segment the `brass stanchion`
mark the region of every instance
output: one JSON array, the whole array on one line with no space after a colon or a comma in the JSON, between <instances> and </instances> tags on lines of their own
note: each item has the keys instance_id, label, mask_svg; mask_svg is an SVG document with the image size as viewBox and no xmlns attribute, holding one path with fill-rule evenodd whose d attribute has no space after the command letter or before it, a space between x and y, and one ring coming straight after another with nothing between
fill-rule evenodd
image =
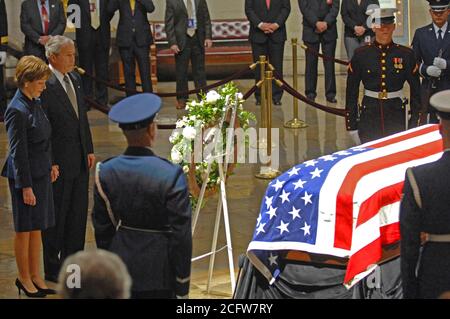
<instances>
[{"instance_id":1,"label":"brass stanchion","mask_svg":"<svg viewBox=\"0 0 450 319\"><path fill-rule=\"evenodd\" d=\"M284 126L286 128L296 129L301 128L305 128L308 126L305 122L300 120L298 117L299 117L298 113L298 101L296 97L293 97L293 119L285 123ZM293 86L296 91L298 91L298 63L297 50L298 42L297 38L293 38L292 40L291 38L292 44L292 48L293 70Z\"/></svg>"},{"instance_id":2,"label":"brass stanchion","mask_svg":"<svg viewBox=\"0 0 450 319\"><path fill-rule=\"evenodd\" d=\"M266 86L265 84L266 93L265 91L266 96L267 110L266 116L267 122L266 133L267 131L267 154L269 158L269 163L264 167L260 167L260 173L255 175L256 178L263 179L273 179L281 174L278 170L272 168L272 136L271 132L272 126L272 89L273 75L273 71L265 71L265 78Z\"/></svg>"},{"instance_id":3,"label":"brass stanchion","mask_svg":"<svg viewBox=\"0 0 450 319\"><path fill-rule=\"evenodd\" d=\"M267 103L266 90L266 86L265 75L267 64L267 59L265 55L260 55L258 63L260 67L260 81L258 81L257 85L260 90L260 101L261 105L260 122L260 128L267 128L267 116L266 107ZM260 137L256 143L250 146L253 148L258 149L267 149L267 141L265 137Z\"/></svg>"}]
</instances>

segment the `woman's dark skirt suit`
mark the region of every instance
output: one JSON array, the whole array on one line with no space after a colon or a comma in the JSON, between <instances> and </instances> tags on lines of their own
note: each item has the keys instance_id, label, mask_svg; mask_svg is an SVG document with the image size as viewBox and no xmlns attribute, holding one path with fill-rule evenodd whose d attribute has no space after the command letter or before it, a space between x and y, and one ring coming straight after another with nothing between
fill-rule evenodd
<instances>
[{"instance_id":1,"label":"woman's dark skirt suit","mask_svg":"<svg viewBox=\"0 0 450 319\"><path fill-rule=\"evenodd\" d=\"M50 138L51 134L51 126L42 108L39 100L31 100L18 90L8 106L5 115L5 123L7 131L10 149L1 175L8 178L12 201L15 232L26 232L45 229L55 225L55 217L50 173L52 163ZM23 200L22 188L31 187L36 198L36 206L26 205Z\"/></svg>"}]
</instances>

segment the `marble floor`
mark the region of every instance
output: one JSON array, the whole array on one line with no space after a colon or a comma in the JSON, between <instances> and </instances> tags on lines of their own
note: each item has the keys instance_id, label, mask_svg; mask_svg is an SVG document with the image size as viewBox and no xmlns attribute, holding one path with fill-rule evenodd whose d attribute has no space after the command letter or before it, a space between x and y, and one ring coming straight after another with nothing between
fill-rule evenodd
<instances>
[{"instance_id":1,"label":"marble floor","mask_svg":"<svg viewBox=\"0 0 450 319\"><path fill-rule=\"evenodd\" d=\"M279 147L280 171L284 171L301 162L350 147L352 143L345 130L344 118L325 113L300 103L300 118L308 124L308 128L295 130L283 128L283 124L292 118L292 97L284 93L281 106L273 106L273 127L279 128ZM238 256L245 253L252 236L259 210L261 201L269 181L257 179L253 176L259 172L260 164L240 164L228 180L227 189L234 263L237 275ZM18 298L17 290L13 283L16 276L16 267L13 249L13 230L10 197L6 179L0 178L0 298ZM191 298L231 298L231 288L227 253L224 249L216 255L215 269L210 292L206 291L207 276L209 262L208 258L192 263ZM89 118L97 160L101 160L122 152L126 144L121 132L114 124L110 123L105 115L93 109L89 114ZM201 212L193 241L193 255L197 256L210 252L217 201L217 196L210 198ZM168 157L171 148L168 139L172 130L159 130L158 142L155 150L158 155ZM165 98L160 116L181 117L185 111L175 109L175 98ZM343 107L345 96L345 75L337 75L337 104L328 104L333 107ZM0 122L0 159L5 158L7 151L7 140L4 124ZM87 227L86 249L95 249L92 224L89 219ZM252 97L245 102L244 107L259 116L259 110ZM254 83L250 80L237 80L236 82L242 92L246 92ZM175 87L174 83L160 83L158 92L172 92ZM226 242L224 229L222 221L219 235L218 248L224 246ZM324 92L319 90L316 102L326 104ZM91 173L90 188L90 209L92 206L92 188L93 178ZM319 77L318 87L323 87L323 77ZM303 90L303 79L299 79L301 93ZM292 83L292 78L286 77L287 82Z\"/></svg>"}]
</instances>

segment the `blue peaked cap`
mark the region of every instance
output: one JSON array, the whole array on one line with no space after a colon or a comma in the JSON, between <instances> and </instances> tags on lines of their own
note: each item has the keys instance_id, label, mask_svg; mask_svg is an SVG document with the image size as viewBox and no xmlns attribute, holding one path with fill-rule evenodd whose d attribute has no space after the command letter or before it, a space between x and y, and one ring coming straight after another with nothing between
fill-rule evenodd
<instances>
[{"instance_id":1,"label":"blue peaked cap","mask_svg":"<svg viewBox=\"0 0 450 319\"><path fill-rule=\"evenodd\" d=\"M141 93L123 99L112 107L108 115L110 120L119 124L119 127L124 130L135 130L147 127L153 120L161 107L161 98L156 95L149 93Z\"/></svg>"}]
</instances>

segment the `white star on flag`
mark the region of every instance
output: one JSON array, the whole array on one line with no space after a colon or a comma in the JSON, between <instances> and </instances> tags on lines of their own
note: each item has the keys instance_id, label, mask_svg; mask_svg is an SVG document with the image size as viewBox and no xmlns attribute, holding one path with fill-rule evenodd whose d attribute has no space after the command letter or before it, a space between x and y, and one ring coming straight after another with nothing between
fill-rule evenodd
<instances>
[{"instance_id":1,"label":"white star on flag","mask_svg":"<svg viewBox=\"0 0 450 319\"><path fill-rule=\"evenodd\" d=\"M280 181L277 179L275 184L271 186L275 188L275 191L279 192L277 191L282 188L285 182Z\"/></svg>"},{"instance_id":2,"label":"white star on flag","mask_svg":"<svg viewBox=\"0 0 450 319\"><path fill-rule=\"evenodd\" d=\"M351 155L351 153L347 151L340 151L333 154L335 155L344 156Z\"/></svg>"},{"instance_id":3,"label":"white star on flag","mask_svg":"<svg viewBox=\"0 0 450 319\"><path fill-rule=\"evenodd\" d=\"M300 217L299 213L301 209L296 209L293 205L292 209L293 210L287 213L292 215L292 220L295 220L295 218L300 218Z\"/></svg>"},{"instance_id":4,"label":"white star on flag","mask_svg":"<svg viewBox=\"0 0 450 319\"><path fill-rule=\"evenodd\" d=\"M280 235L284 234L283 233L283 232L287 231L285 232L289 232L288 228L286 227L290 224L288 223L283 223L283 221L279 221L282 223L280 225L275 228L280 229Z\"/></svg>"},{"instance_id":5,"label":"white star on flag","mask_svg":"<svg viewBox=\"0 0 450 319\"><path fill-rule=\"evenodd\" d=\"M331 156L333 155L328 155L321 157L321 159L327 162L329 161L333 161L337 159L338 158Z\"/></svg>"},{"instance_id":6,"label":"white star on flag","mask_svg":"<svg viewBox=\"0 0 450 319\"><path fill-rule=\"evenodd\" d=\"M310 236L310 227L312 226L308 225L307 224L305 221L304 226L305 227L299 228L304 231L304 236L308 235L309 234Z\"/></svg>"},{"instance_id":7,"label":"white star on flag","mask_svg":"<svg viewBox=\"0 0 450 319\"><path fill-rule=\"evenodd\" d=\"M265 212L270 215L270 220L274 217L278 216L276 214L276 212L277 208L272 208L271 205L268 212Z\"/></svg>"},{"instance_id":8,"label":"white star on flag","mask_svg":"<svg viewBox=\"0 0 450 319\"><path fill-rule=\"evenodd\" d=\"M271 197L266 196L265 199L266 208L269 209L269 208L272 204L273 198L273 196Z\"/></svg>"},{"instance_id":9,"label":"white star on flag","mask_svg":"<svg viewBox=\"0 0 450 319\"><path fill-rule=\"evenodd\" d=\"M320 175L323 171L324 170L319 170L319 168L316 168L315 171L309 173L313 176L312 177L311 179L318 178L322 177Z\"/></svg>"},{"instance_id":10,"label":"white star on flag","mask_svg":"<svg viewBox=\"0 0 450 319\"><path fill-rule=\"evenodd\" d=\"M268 258L270 263L270 266L274 264L277 265L278 265L277 261L276 261L278 257L277 255L272 255L274 254L270 253L270 257Z\"/></svg>"},{"instance_id":11,"label":"white star on flag","mask_svg":"<svg viewBox=\"0 0 450 319\"><path fill-rule=\"evenodd\" d=\"M298 173L300 170L300 168L293 167L288 173L290 178L291 177L294 175L298 175Z\"/></svg>"},{"instance_id":12,"label":"white star on flag","mask_svg":"<svg viewBox=\"0 0 450 319\"><path fill-rule=\"evenodd\" d=\"M262 218L261 214L260 214L257 219L257 225L259 225L261 221Z\"/></svg>"},{"instance_id":13,"label":"white star on flag","mask_svg":"<svg viewBox=\"0 0 450 319\"><path fill-rule=\"evenodd\" d=\"M311 203L312 205L311 196L312 198L312 194L308 194L308 193L306 190L303 198L302 196L301 199L303 199L305 203L305 207L308 203Z\"/></svg>"},{"instance_id":14,"label":"white star on flag","mask_svg":"<svg viewBox=\"0 0 450 319\"><path fill-rule=\"evenodd\" d=\"M265 223L261 223L257 229L256 232L257 230L257 234L258 236L260 232L261 232L265 233L264 226L267 224Z\"/></svg>"},{"instance_id":15,"label":"white star on flag","mask_svg":"<svg viewBox=\"0 0 450 319\"><path fill-rule=\"evenodd\" d=\"M305 167L309 167L311 166L315 167L314 166L319 162L315 160L311 160L309 161L308 161L304 163L305 165Z\"/></svg>"},{"instance_id":16,"label":"white star on flag","mask_svg":"<svg viewBox=\"0 0 450 319\"><path fill-rule=\"evenodd\" d=\"M361 152L366 150L366 149L362 147L356 147L351 149L354 151L359 152Z\"/></svg>"},{"instance_id":17,"label":"white star on flag","mask_svg":"<svg viewBox=\"0 0 450 319\"><path fill-rule=\"evenodd\" d=\"M303 189L303 185L307 182L305 181L303 181L300 179L295 183L292 184L296 187L295 188L294 190L298 190L296 189L301 188Z\"/></svg>"},{"instance_id":18,"label":"white star on flag","mask_svg":"<svg viewBox=\"0 0 450 319\"><path fill-rule=\"evenodd\" d=\"M282 192L282 193L283 194L278 197L282 199L282 205L285 201L290 202L289 198L287 197L291 194L290 193L286 193L284 189Z\"/></svg>"}]
</instances>

